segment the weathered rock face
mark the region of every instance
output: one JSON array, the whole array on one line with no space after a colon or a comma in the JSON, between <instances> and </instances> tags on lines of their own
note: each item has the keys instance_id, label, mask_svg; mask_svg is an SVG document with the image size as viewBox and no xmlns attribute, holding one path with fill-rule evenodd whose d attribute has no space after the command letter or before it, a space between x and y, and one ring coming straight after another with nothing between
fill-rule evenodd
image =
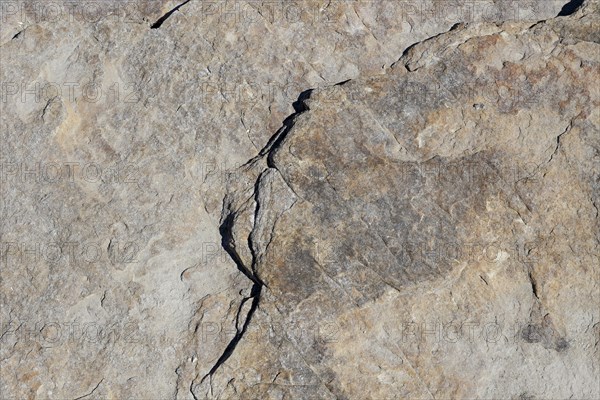
<instances>
[{"instance_id":1,"label":"weathered rock face","mask_svg":"<svg viewBox=\"0 0 600 400\"><path fill-rule=\"evenodd\" d=\"M595 1L573 15L554 19L566 1L295 1L159 1L75 4L68 2L2 1L0 34L2 226L0 340L2 398L143 398L499 398L598 397L598 196L599 190L598 79L597 11ZM295 109L306 111L285 120Z\"/></svg>"},{"instance_id":2,"label":"weathered rock face","mask_svg":"<svg viewBox=\"0 0 600 400\"><path fill-rule=\"evenodd\" d=\"M600 263L598 220L600 153L598 90L581 83L598 81L597 14L590 8L576 16L532 24L517 23L460 25L450 32L413 47L387 74L355 80L311 93L304 103L307 110L295 116L262 155L238 172L258 176L255 186L234 185L224 216L234 222L228 244L233 252L247 244L253 257L242 262L261 288L243 339L221 369L200 381L196 394L245 398L598 398L598 270Z\"/></svg>"}]
</instances>

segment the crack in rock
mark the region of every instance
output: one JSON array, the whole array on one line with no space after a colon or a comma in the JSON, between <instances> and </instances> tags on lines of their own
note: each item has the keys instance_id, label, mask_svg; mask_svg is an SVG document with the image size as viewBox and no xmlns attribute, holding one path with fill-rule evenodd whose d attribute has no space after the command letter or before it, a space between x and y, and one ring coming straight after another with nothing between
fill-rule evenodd
<instances>
[{"instance_id":1,"label":"crack in rock","mask_svg":"<svg viewBox=\"0 0 600 400\"><path fill-rule=\"evenodd\" d=\"M268 169L263 169L256 180L254 186L253 199L255 206L252 231L248 236L247 245L251 253L252 259L249 267L245 264L237 250L233 231L237 214L237 211L232 209L232 204L228 204L225 198L223 202L222 222L219 228L221 239L221 245L236 265L239 271L243 273L252 283L250 296L245 298L241 302L236 315L236 333L218 359L205 376L200 380L200 384L209 379L212 395L212 377L231 356L244 336L255 312L259 306L262 291L265 286L256 271L256 263L259 256L253 237L260 211L260 184ZM244 164L242 168L266 159L269 168L271 153L279 147L291 130L297 116L308 110L304 101L309 99L312 88L303 92L293 105L295 112L284 120L282 127L275 133L264 148L254 157ZM239 326L239 322L245 303L250 300L252 301L241 328Z\"/></svg>"},{"instance_id":2,"label":"crack in rock","mask_svg":"<svg viewBox=\"0 0 600 400\"><path fill-rule=\"evenodd\" d=\"M152 29L156 29L160 28L165 21L174 13L191 1L192 0L187 0L182 3L178 5L166 13L153 23L150 27Z\"/></svg>"},{"instance_id":3,"label":"crack in rock","mask_svg":"<svg viewBox=\"0 0 600 400\"><path fill-rule=\"evenodd\" d=\"M564 330L564 310L550 306L556 279L574 278L573 272L589 268L575 257L557 256L556 249L567 248L569 238L554 235L551 242L537 236L551 226L570 225L577 219L587 254L592 253L590 235L593 224L584 217L597 211L589 203L590 174L565 167L590 134L588 122L598 95L576 82L596 76L592 70L595 57L553 37L563 35L583 40L589 36L586 29L573 28L570 19L564 18L537 23L461 25L409 48L390 71L304 92L293 113L259 153L234 172L250 182L239 186L229 182L223 209L222 237L224 246L244 274L253 282L255 293L241 301L236 319L237 334L207 375L211 378L227 360L240 368L230 376L219 375L219 387L247 398L269 397L274 377L284 394L292 396L295 384L304 380L306 393L325 393L332 398L353 398L361 395L366 387L381 395L389 394L390 384L414 397L469 397L478 392L476 387L461 388L464 382L473 382L478 371L457 369L407 350L400 366L388 353L401 329L389 325L430 309L432 316L469 321L470 312L486 304L506 316L503 322L527 328L515 335L514 348L540 345L565 358L576 339ZM297 323L302 333L331 319L342 327L334 343L291 333L284 340L270 339L246 345L244 338L252 322L289 327ZM559 147L564 157L555 157L547 172L525 180L506 167L527 162L538 166L548 159L549 148L557 154ZM382 374L388 367L412 378L399 382L383 381L380 374L359 374L347 366L349 361ZM456 383L441 389L433 372L439 365L456 375ZM512 252L515 247L539 241L539 251ZM499 88L508 87L522 94L502 98ZM581 211L569 214L562 204L578 203ZM563 126L579 114L582 121L571 122L567 141ZM248 246L251 258L240 255L240 245ZM258 367L261 378L245 380ZM368 346L354 342L357 337L369 338ZM475 349L459 342L456 346L468 352ZM531 310L520 312L521 304L533 304ZM547 80L548 71L562 78ZM451 357L446 347L435 350ZM253 304L244 317L248 300ZM536 93L536 103L526 95ZM517 303L520 311L509 314ZM429 351L428 343L417 343ZM281 386L290 374L285 390Z\"/></svg>"}]
</instances>

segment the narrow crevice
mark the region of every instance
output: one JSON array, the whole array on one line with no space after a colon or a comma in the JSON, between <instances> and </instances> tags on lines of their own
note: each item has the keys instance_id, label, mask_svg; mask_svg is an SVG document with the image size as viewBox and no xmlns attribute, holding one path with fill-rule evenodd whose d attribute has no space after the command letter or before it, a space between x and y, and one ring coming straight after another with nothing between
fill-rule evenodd
<instances>
[{"instance_id":1,"label":"narrow crevice","mask_svg":"<svg viewBox=\"0 0 600 400\"><path fill-rule=\"evenodd\" d=\"M12 36L11 40L15 40L21 36L24 31L24 29L18 32L13 36Z\"/></svg>"},{"instance_id":2,"label":"narrow crevice","mask_svg":"<svg viewBox=\"0 0 600 400\"><path fill-rule=\"evenodd\" d=\"M258 259L257 250L255 247L253 238L254 230L258 221L258 218L261 207L259 197L259 190L262 179L267 170L264 170L259 176L255 183L254 188L254 200L255 204L254 217L253 228L251 232L248 237L248 247L250 251L252 258L251 271L257 282L264 286L264 282L260 279L256 271L256 264Z\"/></svg>"},{"instance_id":3,"label":"narrow crevice","mask_svg":"<svg viewBox=\"0 0 600 400\"><path fill-rule=\"evenodd\" d=\"M218 359L209 371L200 381L202 384L208 377L210 385L212 392L212 377L215 373L231 356L242 339L259 305L262 290L265 285L256 273L257 253L252 237L254 227L248 238L248 244L252 257L252 263L250 267L246 266L237 251L233 231L236 215L224 201L223 210L225 217L222 221L219 230L221 237L221 245L244 275L253 282L250 295L242 300L237 312L235 321L236 327L236 333ZM301 93L297 101L293 103L295 112L284 121L282 126L270 140L257 156L248 161L245 165L249 165L257 159L267 156L267 164L273 164L272 155L273 150L277 149L290 131L294 124L295 118L300 114L308 110L305 101L310 98L313 88ZM259 190L261 180L266 169L258 177L254 187L254 199L256 206L254 213L254 225L256 225L259 211L260 211ZM238 325L245 305L248 300L252 301L241 329Z\"/></svg>"},{"instance_id":4,"label":"narrow crevice","mask_svg":"<svg viewBox=\"0 0 600 400\"><path fill-rule=\"evenodd\" d=\"M259 154L259 158L266 155L270 156L273 150L277 148L286 137L291 130L297 117L309 109L305 102L309 99L314 89L308 89L300 94L297 100L292 105L295 112L284 120L282 126L274 136L269 141Z\"/></svg>"},{"instance_id":5,"label":"narrow crevice","mask_svg":"<svg viewBox=\"0 0 600 400\"><path fill-rule=\"evenodd\" d=\"M270 156L272 151L278 147L288 134L295 123L296 117L309 109L305 102L310 96L314 89L308 89L301 93L296 101L292 105L294 109L294 113L287 117L283 122L281 127L277 131L269 140L265 146L261 149L257 155L246 162L242 167L250 165L257 160L267 156L267 163L269 167L273 167L270 164L272 161Z\"/></svg>"},{"instance_id":6,"label":"narrow crevice","mask_svg":"<svg viewBox=\"0 0 600 400\"><path fill-rule=\"evenodd\" d=\"M258 155L252 158L242 166L247 166L259 159L267 156L267 165L272 168L276 168L273 164L272 155L274 150L278 148L291 130L298 116L309 110L307 103L315 89L311 88L301 92L298 98L292 105L294 109L294 113L289 116L283 121L282 125L274 135L269 140L265 146L259 151ZM338 86L342 86L352 81L352 79L348 79L331 85L331 87Z\"/></svg>"},{"instance_id":7,"label":"narrow crevice","mask_svg":"<svg viewBox=\"0 0 600 400\"><path fill-rule=\"evenodd\" d=\"M556 145L554 150L546 164L548 164L552 161L554 157L558 152L560 148L561 144L561 138L571 130L573 126L573 122L571 119L571 121L565 130L560 134L556 137Z\"/></svg>"},{"instance_id":8,"label":"narrow crevice","mask_svg":"<svg viewBox=\"0 0 600 400\"><path fill-rule=\"evenodd\" d=\"M262 284L254 283L251 290L251 294L249 298L244 299L238 311L238 315L236 317L236 321L239 320L239 315L241 312L246 301L252 299L251 305L243 325L241 329L236 326L236 333L210 371L205 375L201 381L202 382L207 378L211 379L214 374L230 357L243 337L259 304L262 288Z\"/></svg>"},{"instance_id":9,"label":"narrow crevice","mask_svg":"<svg viewBox=\"0 0 600 400\"><path fill-rule=\"evenodd\" d=\"M235 248L232 230L234 223L235 213L229 213L220 226L219 230L221 237L221 245L237 266L238 270L244 274L249 279L255 284L261 284L254 275L253 271L245 266L245 265Z\"/></svg>"},{"instance_id":10,"label":"narrow crevice","mask_svg":"<svg viewBox=\"0 0 600 400\"><path fill-rule=\"evenodd\" d=\"M563 6L561 10L557 16L559 17L564 16L568 16L573 14L583 5L584 1L585 0L572 0Z\"/></svg>"},{"instance_id":11,"label":"narrow crevice","mask_svg":"<svg viewBox=\"0 0 600 400\"><path fill-rule=\"evenodd\" d=\"M193 390L194 384L193 382L190 384L189 391L192 396L193 400L199 400L196 395L195 395Z\"/></svg>"},{"instance_id":12,"label":"narrow crevice","mask_svg":"<svg viewBox=\"0 0 600 400\"><path fill-rule=\"evenodd\" d=\"M172 9L161 17L149 27L152 29L157 29L161 27L161 26L172 14L191 1L192 0L187 0Z\"/></svg>"},{"instance_id":13,"label":"narrow crevice","mask_svg":"<svg viewBox=\"0 0 600 400\"><path fill-rule=\"evenodd\" d=\"M450 32L457 30L466 26L466 23L455 23L448 31L439 33L424 40L414 43L406 48L402 53L402 55L395 62L391 64L390 68L395 68L398 64L402 64L403 67L409 72L415 72L418 68L412 71L407 64L406 60L407 61L410 50L422 44L433 40Z\"/></svg>"},{"instance_id":14,"label":"narrow crevice","mask_svg":"<svg viewBox=\"0 0 600 400\"><path fill-rule=\"evenodd\" d=\"M530 273L529 271L528 276L531 286L532 292L535 297L535 298L539 300L538 292L537 283L533 276L531 272Z\"/></svg>"},{"instance_id":15,"label":"narrow crevice","mask_svg":"<svg viewBox=\"0 0 600 400\"><path fill-rule=\"evenodd\" d=\"M343 86L351 81L353 79L348 79L343 81L342 81L335 84L334 86Z\"/></svg>"},{"instance_id":16,"label":"narrow crevice","mask_svg":"<svg viewBox=\"0 0 600 400\"><path fill-rule=\"evenodd\" d=\"M295 111L295 114L299 114L308 110L308 108L305 103L310 97L314 89L309 89L304 91L300 94L298 98L292 105ZM343 83L350 81L348 80Z\"/></svg>"},{"instance_id":17,"label":"narrow crevice","mask_svg":"<svg viewBox=\"0 0 600 400\"><path fill-rule=\"evenodd\" d=\"M78 400L83 399L92 395L98 388L102 383L104 380L104 378L102 378L94 388L88 393L84 395L78 397L73 400Z\"/></svg>"},{"instance_id":18,"label":"narrow crevice","mask_svg":"<svg viewBox=\"0 0 600 400\"><path fill-rule=\"evenodd\" d=\"M238 269L249 279L253 282L250 295L242 300L238 308L235 320L236 333L226 347L221 355L206 375L202 378L201 383L205 381L207 378L211 379L214 374L230 357L243 337L259 304L261 292L264 285L257 276L254 271L254 265L256 258L252 245L249 243L252 254L252 266L249 268L245 265L235 248L235 242L233 236L233 230L235 213L224 207L223 213L228 213L221 224L219 230L221 237L221 245L235 263ZM240 319L245 305L248 300L252 301L250 308L247 313L242 327L240 329Z\"/></svg>"},{"instance_id":19,"label":"narrow crevice","mask_svg":"<svg viewBox=\"0 0 600 400\"><path fill-rule=\"evenodd\" d=\"M287 136L293 127L297 117L303 113L309 110L306 102L310 97L314 89L310 89L301 93L297 101L293 103L295 113L284 120L283 126L280 130L278 135L274 136L270 142L260 155L261 156L267 155L267 165L272 168L276 168L273 160L274 150L280 147L280 146Z\"/></svg>"}]
</instances>

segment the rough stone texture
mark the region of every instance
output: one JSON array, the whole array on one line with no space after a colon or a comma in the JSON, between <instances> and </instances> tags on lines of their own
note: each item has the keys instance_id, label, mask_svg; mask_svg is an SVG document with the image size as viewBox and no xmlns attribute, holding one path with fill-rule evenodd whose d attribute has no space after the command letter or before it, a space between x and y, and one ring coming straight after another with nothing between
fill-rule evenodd
<instances>
[{"instance_id":1,"label":"rough stone texture","mask_svg":"<svg viewBox=\"0 0 600 400\"><path fill-rule=\"evenodd\" d=\"M561 11L564 1L433 2L393 1L206 2L194 1L96 2L70 17L64 8L53 18L47 2L2 1L0 38L2 209L1 378L1 398L180 399L227 398L598 398L598 195L598 48L596 2L571 16L551 19Z\"/></svg>"},{"instance_id":2,"label":"rough stone texture","mask_svg":"<svg viewBox=\"0 0 600 400\"><path fill-rule=\"evenodd\" d=\"M598 81L599 52L596 8L575 16L537 23L476 24L456 27L450 32L412 47L386 75L367 77L311 93L303 103L306 111L291 118L270 147L238 172L258 176L255 186L234 185L223 217L234 221L230 246L234 250L249 243L252 259L242 261L261 288L258 307L251 312L247 335L256 340L241 340L224 368L199 382L197 394L228 398L464 398L598 398L599 272L600 262L598 224L600 145L597 87L581 83Z\"/></svg>"}]
</instances>

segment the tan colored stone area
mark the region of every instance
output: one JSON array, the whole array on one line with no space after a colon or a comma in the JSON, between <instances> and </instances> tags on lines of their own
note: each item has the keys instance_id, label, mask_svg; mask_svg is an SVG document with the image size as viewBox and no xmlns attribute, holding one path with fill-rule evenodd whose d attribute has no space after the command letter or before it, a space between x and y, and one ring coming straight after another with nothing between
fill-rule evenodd
<instances>
[{"instance_id":1,"label":"tan colored stone area","mask_svg":"<svg viewBox=\"0 0 600 400\"><path fill-rule=\"evenodd\" d=\"M311 93L304 102L306 110L296 115L264 155L250 163L263 166L250 198L246 186L233 184L232 197L254 199L255 207L227 207L235 221L253 228L232 230L236 244L251 243L253 275L262 287L257 309L249 315L260 341L242 340L222 370L200 381L198 393L241 398L596 398L598 394L598 275L599 257L598 224L599 120L597 87L580 83L598 81L598 43L594 43L596 16L590 7L578 14L577 29L569 17L538 23L472 24L416 45L385 75L362 78ZM240 174L252 173L256 168L242 168ZM294 328L277 333L279 326Z\"/></svg>"},{"instance_id":2,"label":"tan colored stone area","mask_svg":"<svg viewBox=\"0 0 600 400\"><path fill-rule=\"evenodd\" d=\"M1 191L0 398L15 399L309 399L466 398L527 399L600 397L598 374L598 277L599 253L598 14L597 1L588 1L574 14L556 18L567 1L333 1L111 1L89 2L0 0L0 169Z\"/></svg>"}]
</instances>

